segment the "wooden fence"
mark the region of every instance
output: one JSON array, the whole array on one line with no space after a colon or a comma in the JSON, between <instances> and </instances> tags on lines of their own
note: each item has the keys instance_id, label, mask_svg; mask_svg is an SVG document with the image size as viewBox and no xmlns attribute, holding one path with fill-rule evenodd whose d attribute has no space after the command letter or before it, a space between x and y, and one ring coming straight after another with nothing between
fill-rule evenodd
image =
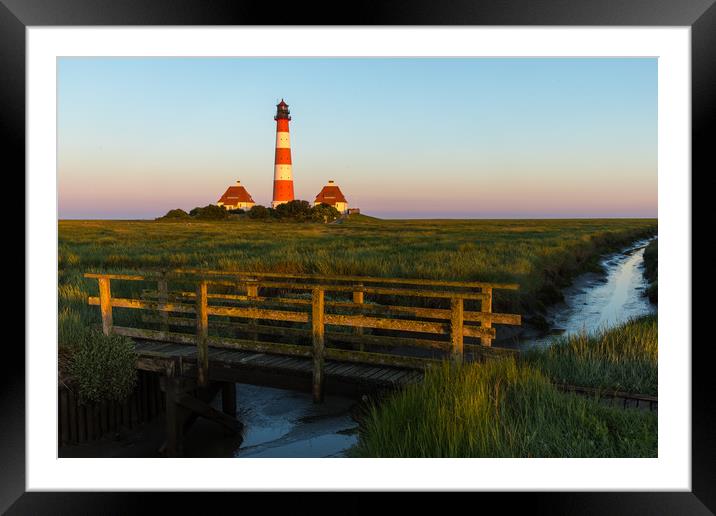
<instances>
[{"instance_id":1,"label":"wooden fence","mask_svg":"<svg viewBox=\"0 0 716 516\"><path fill-rule=\"evenodd\" d=\"M323 365L325 359L410 368L425 368L447 357L454 361L462 361L467 354L482 356L510 352L490 347L495 337L495 324L521 325L520 315L493 312L493 290L517 290L519 285L481 282L452 282L432 280L349 276L210 271L184 269L165 272L151 272L135 274L114 274L86 273L85 277L98 279L99 297L89 297L89 305L100 305L103 331L135 338L197 345L197 378L200 386L208 383L208 347L215 347L313 358L313 397L322 397ZM138 298L114 297L111 284L112 280L149 282L157 288L144 289ZM114 308L145 310L142 320L154 328L118 326L112 321ZM194 329L191 333L184 331L187 327ZM279 338L289 342L275 342Z\"/></svg>"},{"instance_id":2,"label":"wooden fence","mask_svg":"<svg viewBox=\"0 0 716 516\"><path fill-rule=\"evenodd\" d=\"M58 385L58 437L60 446L90 442L121 431L132 429L155 418L165 410L165 399L159 384L159 375L141 370L137 372L137 382L130 396L123 401L80 402L76 386Z\"/></svg>"}]
</instances>

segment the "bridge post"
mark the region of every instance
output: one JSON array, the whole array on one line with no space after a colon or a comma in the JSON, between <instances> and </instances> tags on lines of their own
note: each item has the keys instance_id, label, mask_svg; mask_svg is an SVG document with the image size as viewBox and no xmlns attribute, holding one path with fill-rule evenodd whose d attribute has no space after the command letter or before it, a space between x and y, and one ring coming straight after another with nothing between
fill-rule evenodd
<instances>
[{"instance_id":1,"label":"bridge post","mask_svg":"<svg viewBox=\"0 0 716 516\"><path fill-rule=\"evenodd\" d=\"M492 307L493 287L482 287L482 293L486 294L488 297L481 301L481 310L482 312L491 314L493 309ZM492 338L487 336L481 338L481 344L488 347L492 346ZM486 320L481 323L482 328L492 328L492 320Z\"/></svg>"},{"instance_id":2,"label":"bridge post","mask_svg":"<svg viewBox=\"0 0 716 516\"><path fill-rule=\"evenodd\" d=\"M200 386L206 386L208 383L208 318L207 283L204 279L197 284L196 295L196 325L197 347L197 381Z\"/></svg>"},{"instance_id":3,"label":"bridge post","mask_svg":"<svg viewBox=\"0 0 716 516\"><path fill-rule=\"evenodd\" d=\"M463 341L463 328L464 304L462 298L457 297L451 299L451 310L450 333L451 349L452 361L456 363L462 362L464 350Z\"/></svg>"},{"instance_id":4,"label":"bridge post","mask_svg":"<svg viewBox=\"0 0 716 516\"><path fill-rule=\"evenodd\" d=\"M159 279L157 284L158 292L158 298L159 302L164 304L168 302L168 284L166 279L165 274L162 274L161 279ZM160 313L160 330L165 332L169 331L169 312L161 310Z\"/></svg>"},{"instance_id":5,"label":"bridge post","mask_svg":"<svg viewBox=\"0 0 716 516\"><path fill-rule=\"evenodd\" d=\"M99 277L98 280L99 288L100 306L101 312L103 333L109 336L112 331L113 322L111 301L110 278L108 277Z\"/></svg>"},{"instance_id":6,"label":"bridge post","mask_svg":"<svg viewBox=\"0 0 716 516\"><path fill-rule=\"evenodd\" d=\"M259 290L258 284L247 283L247 297L253 299L258 298ZM249 332L249 337L251 340L258 341L258 333L256 329L258 322L256 318L252 318L249 322L249 325L252 331Z\"/></svg>"},{"instance_id":7,"label":"bridge post","mask_svg":"<svg viewBox=\"0 0 716 516\"><path fill-rule=\"evenodd\" d=\"M237 407L236 390L236 384L232 382L223 382L221 395L222 401L222 409L223 413L233 418L236 418Z\"/></svg>"},{"instance_id":8,"label":"bridge post","mask_svg":"<svg viewBox=\"0 0 716 516\"><path fill-rule=\"evenodd\" d=\"M355 286L360 289L353 292L353 303L358 304L364 304L364 293L362 290L364 284L359 284ZM363 335L364 331L363 327L358 326L353 328L356 335L361 336ZM359 344L359 351L365 351L365 346L362 340Z\"/></svg>"},{"instance_id":9,"label":"bridge post","mask_svg":"<svg viewBox=\"0 0 716 516\"><path fill-rule=\"evenodd\" d=\"M323 401L323 371L325 347L324 330L325 332L324 317L324 290L315 287L312 291L312 314L311 318L312 324L313 354L313 383L312 390L314 403L318 403Z\"/></svg>"},{"instance_id":10,"label":"bridge post","mask_svg":"<svg viewBox=\"0 0 716 516\"><path fill-rule=\"evenodd\" d=\"M181 409L179 405L178 399L181 393L181 380L177 375L178 372L175 368L176 364L173 364L165 370L164 382L166 405L165 409L166 423L166 443L165 452L168 457L178 457L182 455L183 441L183 425L181 419Z\"/></svg>"}]
</instances>

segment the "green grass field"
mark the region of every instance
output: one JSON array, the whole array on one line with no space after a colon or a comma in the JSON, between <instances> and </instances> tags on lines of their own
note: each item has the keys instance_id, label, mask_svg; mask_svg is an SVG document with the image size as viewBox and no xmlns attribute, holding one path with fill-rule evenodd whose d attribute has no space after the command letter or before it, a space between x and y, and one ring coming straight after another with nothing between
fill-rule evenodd
<instances>
[{"instance_id":1,"label":"green grass field","mask_svg":"<svg viewBox=\"0 0 716 516\"><path fill-rule=\"evenodd\" d=\"M245 219L207 222L109 221L59 221L59 286L60 343L68 342L79 328L98 321L98 308L85 306L88 294L97 295L97 282L84 279L81 274L90 271L127 272L146 269L189 267L231 270L315 273L421 278L518 282L522 287L518 293L496 292L494 309L527 314L537 313L544 305L559 299L559 291L576 272L595 266L598 254L656 232L657 223L655 219L551 220L382 220L361 216L336 224L260 222ZM117 292L140 287L117 283Z\"/></svg>"}]
</instances>

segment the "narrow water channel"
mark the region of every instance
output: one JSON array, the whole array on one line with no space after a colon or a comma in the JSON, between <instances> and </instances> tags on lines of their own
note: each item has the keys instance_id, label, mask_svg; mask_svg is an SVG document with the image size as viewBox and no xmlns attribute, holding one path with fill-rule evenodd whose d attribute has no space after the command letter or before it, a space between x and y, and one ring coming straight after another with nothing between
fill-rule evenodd
<instances>
[{"instance_id":1,"label":"narrow water channel","mask_svg":"<svg viewBox=\"0 0 716 516\"><path fill-rule=\"evenodd\" d=\"M593 332L623 323L631 318L653 313L657 310L644 294L649 284L644 277L644 251L651 239L644 239L636 242L619 252L603 257L600 263L605 273L586 273L577 277L570 286L563 290L564 301L554 305L548 310L547 318L551 323L552 330L549 335L534 339L526 339L521 342L519 347L524 348L536 345L547 345L555 335L568 335L583 332Z\"/></svg>"}]
</instances>

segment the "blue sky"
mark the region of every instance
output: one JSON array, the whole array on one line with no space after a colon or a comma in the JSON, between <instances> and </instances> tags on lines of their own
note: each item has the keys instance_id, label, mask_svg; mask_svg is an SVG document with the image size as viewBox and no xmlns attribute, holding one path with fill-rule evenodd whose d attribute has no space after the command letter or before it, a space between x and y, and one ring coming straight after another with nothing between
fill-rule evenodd
<instances>
[{"instance_id":1,"label":"blue sky","mask_svg":"<svg viewBox=\"0 0 716 516\"><path fill-rule=\"evenodd\" d=\"M58 174L60 218L154 218L172 208L188 209L216 202L227 187L239 178L259 204L270 204L273 173L276 104L282 97L290 104L293 168L296 196L311 201L329 178L339 183L351 206L382 217L654 217L657 213L657 59L428 58L60 58L58 64Z\"/></svg>"}]
</instances>

